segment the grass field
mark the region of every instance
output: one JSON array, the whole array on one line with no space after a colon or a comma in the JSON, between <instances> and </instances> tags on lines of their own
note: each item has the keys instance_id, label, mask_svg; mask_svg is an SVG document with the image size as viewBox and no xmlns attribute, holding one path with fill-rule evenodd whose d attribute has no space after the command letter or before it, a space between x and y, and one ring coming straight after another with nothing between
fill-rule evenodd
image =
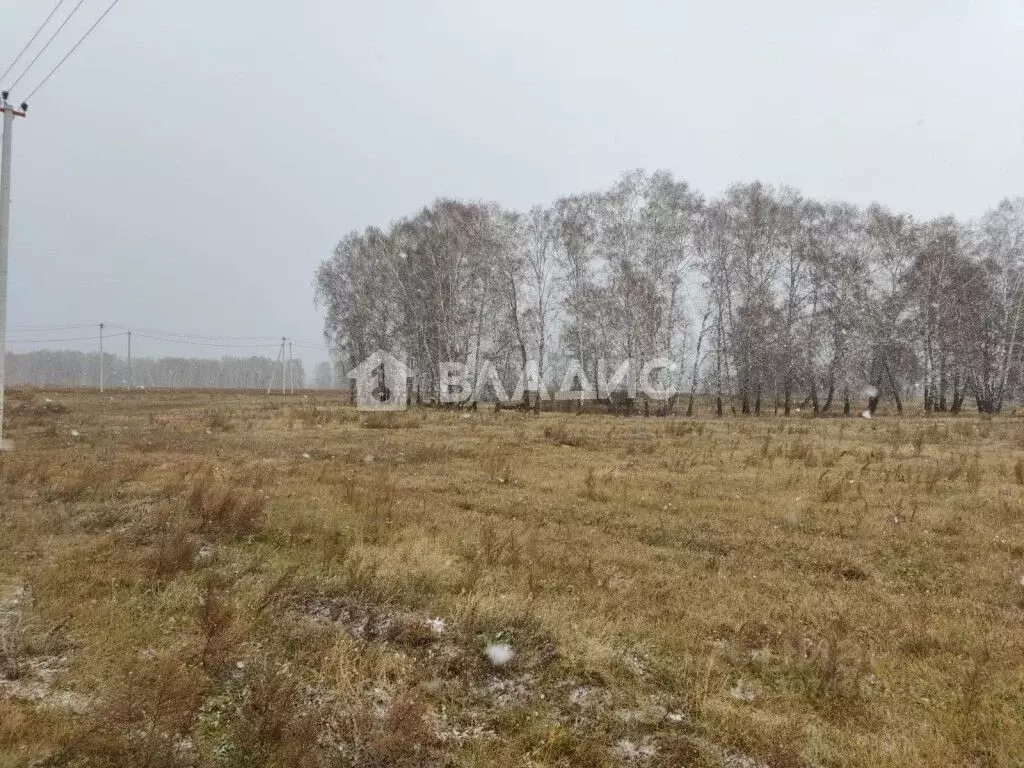
<instances>
[{"instance_id":1,"label":"grass field","mask_svg":"<svg viewBox=\"0 0 1024 768\"><path fill-rule=\"evenodd\" d=\"M7 419L16 450L0 456L0 765L239 766L771 766L1023 766L1024 752L1024 422L1010 418L747 419L699 420L421 410L370 417L329 398L182 393L25 393L9 396Z\"/></svg>"}]
</instances>

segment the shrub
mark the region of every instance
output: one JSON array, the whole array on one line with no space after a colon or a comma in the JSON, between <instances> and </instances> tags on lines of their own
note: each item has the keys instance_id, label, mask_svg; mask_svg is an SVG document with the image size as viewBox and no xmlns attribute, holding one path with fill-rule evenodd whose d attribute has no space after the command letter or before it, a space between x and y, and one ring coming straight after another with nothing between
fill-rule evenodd
<instances>
[{"instance_id":1,"label":"shrub","mask_svg":"<svg viewBox=\"0 0 1024 768\"><path fill-rule=\"evenodd\" d=\"M261 530L265 518L266 496L259 492L244 489L241 485L215 482L209 473L201 473L193 479L186 492L185 504L188 511L202 519L203 527L225 535L240 536L250 535Z\"/></svg>"},{"instance_id":2,"label":"shrub","mask_svg":"<svg viewBox=\"0 0 1024 768\"><path fill-rule=\"evenodd\" d=\"M189 531L185 520L180 516L173 518L167 505L163 505L158 514L158 525L151 560L153 572L158 577L167 577L191 568L200 546L197 538Z\"/></svg>"}]
</instances>

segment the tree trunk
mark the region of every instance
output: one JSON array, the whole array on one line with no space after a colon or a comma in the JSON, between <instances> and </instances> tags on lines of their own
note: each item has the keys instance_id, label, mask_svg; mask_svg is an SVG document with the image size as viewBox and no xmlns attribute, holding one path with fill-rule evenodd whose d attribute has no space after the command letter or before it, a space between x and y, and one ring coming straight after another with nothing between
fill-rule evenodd
<instances>
[{"instance_id":1,"label":"tree trunk","mask_svg":"<svg viewBox=\"0 0 1024 768\"><path fill-rule=\"evenodd\" d=\"M950 410L952 414L959 414L962 408L962 404L965 396L965 391L961 384L959 372L954 374L952 388L952 400Z\"/></svg>"},{"instance_id":2,"label":"tree trunk","mask_svg":"<svg viewBox=\"0 0 1024 768\"><path fill-rule=\"evenodd\" d=\"M693 414L694 399L699 375L700 353L708 318L711 311L709 307L703 316L701 325L697 340L691 385L686 414L690 418Z\"/></svg>"},{"instance_id":3,"label":"tree trunk","mask_svg":"<svg viewBox=\"0 0 1024 768\"><path fill-rule=\"evenodd\" d=\"M946 360L945 355L940 361L939 383L938 396L938 403L937 407L939 412L947 412L947 394L948 382L946 370Z\"/></svg>"},{"instance_id":4,"label":"tree trunk","mask_svg":"<svg viewBox=\"0 0 1024 768\"><path fill-rule=\"evenodd\" d=\"M903 407L897 383L887 360L883 360L883 364L885 373L892 389L894 400L897 410L897 415L902 415Z\"/></svg>"},{"instance_id":5,"label":"tree trunk","mask_svg":"<svg viewBox=\"0 0 1024 768\"><path fill-rule=\"evenodd\" d=\"M829 384L825 402L822 407L821 412L823 414L829 413L833 402L835 390L835 383L833 379Z\"/></svg>"}]
</instances>

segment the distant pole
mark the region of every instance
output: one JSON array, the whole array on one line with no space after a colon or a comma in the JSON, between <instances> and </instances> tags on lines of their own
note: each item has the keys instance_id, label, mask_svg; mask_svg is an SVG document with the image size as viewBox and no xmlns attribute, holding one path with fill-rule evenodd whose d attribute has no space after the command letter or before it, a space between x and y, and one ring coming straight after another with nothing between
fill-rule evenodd
<instances>
[{"instance_id":1,"label":"distant pole","mask_svg":"<svg viewBox=\"0 0 1024 768\"><path fill-rule=\"evenodd\" d=\"M280 355L281 361L281 374L282 378L281 389L281 393L286 394L285 364L285 347L286 337L282 337L281 351Z\"/></svg>"},{"instance_id":2,"label":"distant pole","mask_svg":"<svg viewBox=\"0 0 1024 768\"><path fill-rule=\"evenodd\" d=\"M290 394L294 394L294 377L295 377L293 364L292 343L289 339L288 346L288 360L289 382L289 390Z\"/></svg>"},{"instance_id":3,"label":"distant pole","mask_svg":"<svg viewBox=\"0 0 1024 768\"><path fill-rule=\"evenodd\" d=\"M19 112L7 103L8 94L5 90L1 95L0 107L3 113L2 127L2 146L0 162L0 450L3 450L3 428L5 377L6 331L7 299L8 253L10 221L11 177L13 127L14 116L24 116L27 106L23 104Z\"/></svg>"},{"instance_id":4,"label":"distant pole","mask_svg":"<svg viewBox=\"0 0 1024 768\"><path fill-rule=\"evenodd\" d=\"M283 343L279 349L278 359L273 364L270 369L267 385L267 395L269 396L272 390L274 378L277 368L277 362L283 359L284 344Z\"/></svg>"},{"instance_id":5,"label":"distant pole","mask_svg":"<svg viewBox=\"0 0 1024 768\"><path fill-rule=\"evenodd\" d=\"M130 330L127 333L127 354L128 374L127 385L130 390L132 386L132 368L131 345L131 338L132 334Z\"/></svg>"},{"instance_id":6,"label":"distant pole","mask_svg":"<svg viewBox=\"0 0 1024 768\"><path fill-rule=\"evenodd\" d=\"M104 324L102 321L99 325L99 390L102 394L104 390L104 376L103 353L103 334Z\"/></svg>"}]
</instances>

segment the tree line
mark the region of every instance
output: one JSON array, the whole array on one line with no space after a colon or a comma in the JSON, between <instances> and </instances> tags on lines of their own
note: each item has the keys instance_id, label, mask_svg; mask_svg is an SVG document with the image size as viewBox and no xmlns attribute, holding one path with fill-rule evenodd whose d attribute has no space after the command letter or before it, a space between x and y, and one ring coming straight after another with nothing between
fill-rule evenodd
<instances>
[{"instance_id":1,"label":"tree line","mask_svg":"<svg viewBox=\"0 0 1024 768\"><path fill-rule=\"evenodd\" d=\"M281 387L281 363L273 358L258 356L214 359L173 357L151 358L132 358L130 371L127 359L110 353L103 353L104 382L109 387L265 389L272 376L275 387ZM98 352L85 352L65 350L41 350L23 353L7 352L5 359L5 373L8 386L79 387L94 387L99 385L100 356ZM305 373L301 359L293 359L288 381L297 389L305 388Z\"/></svg>"},{"instance_id":2,"label":"tree line","mask_svg":"<svg viewBox=\"0 0 1024 768\"><path fill-rule=\"evenodd\" d=\"M708 396L716 410L749 413L805 407L822 414L850 409L850 401L867 395L872 412L884 396L901 412L908 397L918 399L925 411L959 411L968 403L985 413L998 413L1024 386L1021 349L1024 302L1024 197L1007 198L975 221L960 221L951 215L924 221L874 203L867 207L805 198L794 188L755 183L733 185L720 196L708 198L666 172L625 174L609 190L569 196L522 213L493 204L441 199L410 216L345 236L315 273L316 300L325 312L325 331L340 377L378 348L406 359L425 398L439 398L438 363L460 360L476 370L488 359L512 385L528 360L538 361L542 376L554 375L570 357L596 372L599 359L676 360L679 389Z\"/></svg>"}]
</instances>

